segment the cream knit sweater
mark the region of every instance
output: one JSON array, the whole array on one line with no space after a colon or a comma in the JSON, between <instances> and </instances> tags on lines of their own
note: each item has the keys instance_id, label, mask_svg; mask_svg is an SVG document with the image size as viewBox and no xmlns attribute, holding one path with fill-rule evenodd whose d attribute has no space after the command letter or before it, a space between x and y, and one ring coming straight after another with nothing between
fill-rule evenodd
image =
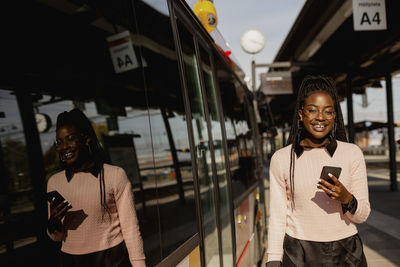
<instances>
[{"instance_id":1,"label":"cream knit sweater","mask_svg":"<svg viewBox=\"0 0 400 267\"><path fill-rule=\"evenodd\" d=\"M278 150L272 157L270 165L270 192L268 236L268 261L280 261L283 254L283 240L285 234L298 239L304 240L325 242L338 240L357 234L355 223L361 223L366 220L370 212L366 167L362 151L354 144L337 141L338 146L332 158L325 148L305 149L303 153L298 159L295 155L294 192L295 207L292 209L289 178L291 145ZM348 212L343 215L340 201L329 199L326 193L317 187L323 165L342 167L342 171L339 180L358 201L357 209L354 215Z\"/></svg>"}]
</instances>

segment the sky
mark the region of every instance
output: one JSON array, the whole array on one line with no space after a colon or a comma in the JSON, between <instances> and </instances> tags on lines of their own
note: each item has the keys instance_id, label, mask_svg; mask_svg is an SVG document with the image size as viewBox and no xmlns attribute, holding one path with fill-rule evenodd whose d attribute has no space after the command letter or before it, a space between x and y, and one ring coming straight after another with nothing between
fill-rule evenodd
<instances>
[{"instance_id":1,"label":"sky","mask_svg":"<svg viewBox=\"0 0 400 267\"><path fill-rule=\"evenodd\" d=\"M281 46L305 2L304 0L214 0L214 5L216 9L218 18L218 29L224 37L224 38L231 48L233 54L246 75L251 79L251 55L245 52L240 45L240 40L242 36L247 30L252 29L258 30L263 34L265 42L265 46L259 53L254 56L254 59L257 64L268 63L272 63ZM269 69L266 68L256 68L256 79L258 80L259 74Z\"/></svg>"}]
</instances>

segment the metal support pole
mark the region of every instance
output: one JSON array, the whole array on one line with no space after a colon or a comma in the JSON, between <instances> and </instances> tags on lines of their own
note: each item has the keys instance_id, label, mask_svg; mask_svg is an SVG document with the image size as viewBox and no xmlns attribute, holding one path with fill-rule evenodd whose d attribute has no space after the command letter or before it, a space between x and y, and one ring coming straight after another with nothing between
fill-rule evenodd
<instances>
[{"instance_id":1,"label":"metal support pole","mask_svg":"<svg viewBox=\"0 0 400 267\"><path fill-rule=\"evenodd\" d=\"M352 91L351 76L350 78L348 74L346 81L346 89L347 109L347 114L348 132L349 142L354 143L355 137L354 125L353 106Z\"/></svg>"},{"instance_id":2,"label":"metal support pole","mask_svg":"<svg viewBox=\"0 0 400 267\"><path fill-rule=\"evenodd\" d=\"M11 216L10 215L10 201L8 189L9 180L9 175L6 170L4 159L3 148L2 143L0 138L0 197L2 201L4 206L2 210L4 214L5 221L3 222L5 227L5 229L11 229L12 220L10 220ZM7 253L10 253L14 248L13 242L14 241L9 238L7 238L5 242L6 250Z\"/></svg>"},{"instance_id":3,"label":"metal support pole","mask_svg":"<svg viewBox=\"0 0 400 267\"><path fill-rule=\"evenodd\" d=\"M252 58L251 66L252 82L252 89L253 93L255 92L256 88L256 72L255 74L256 68L256 64L254 58Z\"/></svg>"},{"instance_id":4,"label":"metal support pole","mask_svg":"<svg viewBox=\"0 0 400 267\"><path fill-rule=\"evenodd\" d=\"M258 103L257 99L256 86L256 72L255 74L256 69L256 65L254 59L252 61L252 83L253 103L256 120L257 125L258 124L261 122L261 118L259 114Z\"/></svg>"},{"instance_id":5,"label":"metal support pole","mask_svg":"<svg viewBox=\"0 0 400 267\"><path fill-rule=\"evenodd\" d=\"M390 179L391 183L390 188L391 191L397 191L397 181L396 158L396 152L394 132L394 119L393 106L392 83L392 78L390 73L385 75L386 83L386 88L387 108L388 130L388 141L389 147L390 163L389 161L390 167Z\"/></svg>"},{"instance_id":6,"label":"metal support pole","mask_svg":"<svg viewBox=\"0 0 400 267\"><path fill-rule=\"evenodd\" d=\"M34 196L35 214L35 218L33 218L34 226L36 228L38 241L41 242L45 241L46 236L47 214L47 203L44 197L46 185L45 173L42 149L40 143L40 138L36 123L32 101L32 98L29 92L24 88L18 88L16 95L23 125L26 144L28 157L30 176L32 183Z\"/></svg>"}]
</instances>

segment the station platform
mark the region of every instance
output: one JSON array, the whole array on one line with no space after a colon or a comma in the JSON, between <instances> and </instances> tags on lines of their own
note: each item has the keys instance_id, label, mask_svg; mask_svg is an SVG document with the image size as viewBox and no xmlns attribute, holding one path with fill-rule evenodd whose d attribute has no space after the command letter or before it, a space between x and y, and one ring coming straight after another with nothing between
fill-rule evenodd
<instances>
[{"instance_id":1,"label":"station platform","mask_svg":"<svg viewBox=\"0 0 400 267\"><path fill-rule=\"evenodd\" d=\"M358 230L364 246L364 250L369 267L389 267L400 266L400 191L394 192L390 192L390 179L388 159L376 157L370 157L366 157L368 177L369 193L371 208L371 212L369 217L365 223L357 225ZM265 193L266 201L269 202L269 182L265 179ZM398 162L398 172L397 177L398 185L400 186L400 175L399 168L400 162ZM265 254L262 266L265 266L266 258Z\"/></svg>"}]
</instances>

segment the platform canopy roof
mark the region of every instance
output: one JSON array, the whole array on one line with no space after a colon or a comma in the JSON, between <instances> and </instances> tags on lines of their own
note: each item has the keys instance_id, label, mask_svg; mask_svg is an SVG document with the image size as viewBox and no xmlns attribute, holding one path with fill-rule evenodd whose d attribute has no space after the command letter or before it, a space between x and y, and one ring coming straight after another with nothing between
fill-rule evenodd
<instances>
[{"instance_id":1,"label":"platform canopy roof","mask_svg":"<svg viewBox=\"0 0 400 267\"><path fill-rule=\"evenodd\" d=\"M350 79L352 87L354 93L363 94L366 87L376 87L379 81L389 74L394 75L400 71L400 0L386 0L387 30L355 31L353 24L353 0L322 1L318 0L307 0L304 5L276 56L273 62L288 62L289 67L269 69L269 71L292 71L294 95L276 95L269 97L272 110L274 114L275 121L278 125L286 122L290 123L292 118L296 92L303 77L308 74L326 74L331 76L336 82L341 99L345 99L346 80ZM363 2L377 2L367 0Z\"/></svg>"}]
</instances>

